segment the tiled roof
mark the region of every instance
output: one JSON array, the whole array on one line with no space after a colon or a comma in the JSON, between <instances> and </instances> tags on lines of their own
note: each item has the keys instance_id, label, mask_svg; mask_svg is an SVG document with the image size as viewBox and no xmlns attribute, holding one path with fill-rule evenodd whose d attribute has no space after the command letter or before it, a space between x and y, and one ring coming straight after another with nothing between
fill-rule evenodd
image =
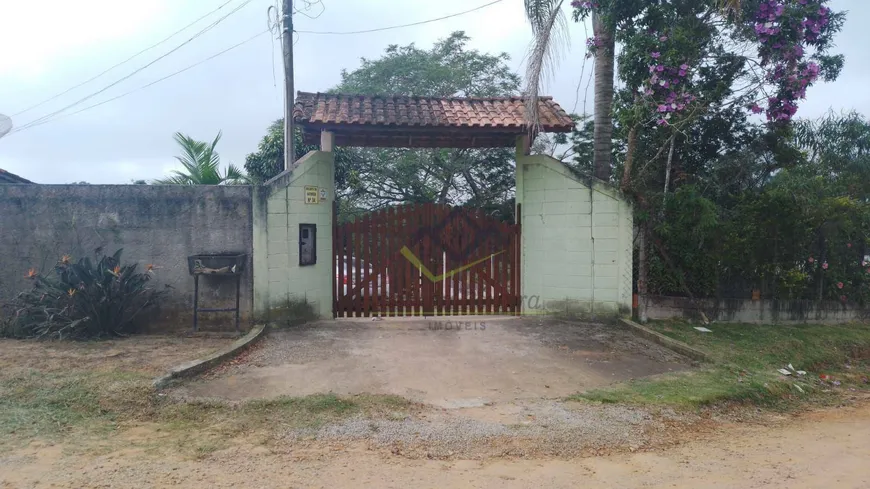
<instances>
[{"instance_id":1,"label":"tiled roof","mask_svg":"<svg viewBox=\"0 0 870 489\"><path fill-rule=\"evenodd\" d=\"M354 95L298 92L293 119L304 124L345 124L432 127L479 127L512 129L522 132L525 126L525 100L519 97L485 98L450 98ZM550 97L539 97L540 125L545 132L570 132L574 126L574 122L560 106Z\"/></svg>"},{"instance_id":2,"label":"tiled roof","mask_svg":"<svg viewBox=\"0 0 870 489\"><path fill-rule=\"evenodd\" d=\"M512 146L515 136L526 132L524 99L520 97L474 98L451 98L359 95L298 92L294 110L294 121L302 126L309 144L318 137L321 128L336 132L338 145L353 143L364 146L384 146L443 147L457 144L461 147ZM539 97L540 130L544 132L570 132L574 126L573 119L550 97Z\"/></svg>"},{"instance_id":3,"label":"tiled roof","mask_svg":"<svg viewBox=\"0 0 870 489\"><path fill-rule=\"evenodd\" d=\"M33 182L6 171L0 168L0 184L29 184Z\"/></svg>"}]
</instances>

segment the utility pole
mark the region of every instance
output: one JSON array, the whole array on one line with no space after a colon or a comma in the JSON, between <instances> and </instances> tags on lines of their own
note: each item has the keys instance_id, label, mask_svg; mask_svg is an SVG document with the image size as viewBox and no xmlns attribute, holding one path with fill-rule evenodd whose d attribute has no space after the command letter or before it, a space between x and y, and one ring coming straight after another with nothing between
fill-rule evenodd
<instances>
[{"instance_id":1,"label":"utility pole","mask_svg":"<svg viewBox=\"0 0 870 489\"><path fill-rule=\"evenodd\" d=\"M295 153L293 133L294 87L293 50L293 45L292 0L283 0L282 12L283 16L282 42L283 48L285 88L284 133L284 170L290 169L295 159Z\"/></svg>"}]
</instances>

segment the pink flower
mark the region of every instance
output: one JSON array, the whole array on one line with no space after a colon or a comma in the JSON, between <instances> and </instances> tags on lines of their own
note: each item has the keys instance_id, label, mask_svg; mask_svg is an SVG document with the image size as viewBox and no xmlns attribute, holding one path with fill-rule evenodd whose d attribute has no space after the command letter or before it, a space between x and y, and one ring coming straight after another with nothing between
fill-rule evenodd
<instances>
[{"instance_id":1,"label":"pink flower","mask_svg":"<svg viewBox=\"0 0 870 489\"><path fill-rule=\"evenodd\" d=\"M750 111L751 109L752 113L757 114L763 112L763 109L757 104L752 104L750 107ZM811 261L812 263L812 259L811 257Z\"/></svg>"},{"instance_id":2,"label":"pink flower","mask_svg":"<svg viewBox=\"0 0 870 489\"><path fill-rule=\"evenodd\" d=\"M845 303L846 301L847 303L847 297L845 295L841 295L840 298L841 302Z\"/></svg>"},{"instance_id":3,"label":"pink flower","mask_svg":"<svg viewBox=\"0 0 870 489\"><path fill-rule=\"evenodd\" d=\"M660 57L661 56L660 52L652 52L651 55L652 58L656 59Z\"/></svg>"},{"instance_id":4,"label":"pink flower","mask_svg":"<svg viewBox=\"0 0 870 489\"><path fill-rule=\"evenodd\" d=\"M809 257L808 262L812 264L813 262L814 264L814 259L811 255L811 257Z\"/></svg>"},{"instance_id":5,"label":"pink flower","mask_svg":"<svg viewBox=\"0 0 870 489\"><path fill-rule=\"evenodd\" d=\"M829 267L827 262L825 262L822 264L822 268L826 270L829 268L827 267Z\"/></svg>"},{"instance_id":6,"label":"pink flower","mask_svg":"<svg viewBox=\"0 0 870 489\"><path fill-rule=\"evenodd\" d=\"M847 247L850 248L852 247L852 244L851 243L847 243Z\"/></svg>"},{"instance_id":7,"label":"pink flower","mask_svg":"<svg viewBox=\"0 0 870 489\"><path fill-rule=\"evenodd\" d=\"M664 42L668 40L668 37L666 36L661 36L659 39L660 42Z\"/></svg>"},{"instance_id":8,"label":"pink flower","mask_svg":"<svg viewBox=\"0 0 870 489\"><path fill-rule=\"evenodd\" d=\"M837 285L838 289L842 289L844 286L843 282L838 282Z\"/></svg>"}]
</instances>

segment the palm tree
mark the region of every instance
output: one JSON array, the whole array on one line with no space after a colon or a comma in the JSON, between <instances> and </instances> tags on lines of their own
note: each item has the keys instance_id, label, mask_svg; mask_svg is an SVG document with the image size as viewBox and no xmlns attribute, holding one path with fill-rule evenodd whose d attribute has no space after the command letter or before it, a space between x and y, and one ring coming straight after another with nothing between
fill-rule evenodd
<instances>
[{"instance_id":1,"label":"palm tree","mask_svg":"<svg viewBox=\"0 0 870 489\"><path fill-rule=\"evenodd\" d=\"M174 170L172 176L164 179L155 180L153 184L176 185L201 185L244 184L249 183L249 178L236 166L229 164L225 173L221 175L219 154L215 150L216 145L219 141L222 135L220 131L210 144L203 141L198 141L177 131L173 137L182 150L182 156L175 157L184 167L184 171Z\"/></svg>"},{"instance_id":2,"label":"palm tree","mask_svg":"<svg viewBox=\"0 0 870 489\"><path fill-rule=\"evenodd\" d=\"M526 15L532 27L534 38L527 69L527 100L530 119L533 126L538 125L537 101L545 73L552 70L559 49L567 42L567 24L562 7L566 0L524 0ZM609 27L597 13L593 11L593 32L599 44L596 54L594 75L595 79L594 88L595 97L593 139L593 172L596 177L605 181L609 180L611 171L611 154L613 125L612 114L614 75L614 42L613 29Z\"/></svg>"}]
</instances>

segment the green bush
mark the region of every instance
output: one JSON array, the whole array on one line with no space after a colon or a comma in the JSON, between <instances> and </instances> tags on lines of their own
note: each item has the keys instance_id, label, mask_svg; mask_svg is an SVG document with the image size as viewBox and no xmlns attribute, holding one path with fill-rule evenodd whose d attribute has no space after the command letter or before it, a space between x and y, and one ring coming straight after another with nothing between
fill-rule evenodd
<instances>
[{"instance_id":1,"label":"green bush","mask_svg":"<svg viewBox=\"0 0 870 489\"><path fill-rule=\"evenodd\" d=\"M44 276L31 269L27 276L35 282L32 288L19 294L10 304L11 318L4 324L0 324L0 335L21 338L86 339L119 335L134 332L143 312L155 306L164 292L155 290L148 285L153 274L151 265L145 273L138 273L135 265L121 265L121 249L113 255L98 255L95 263L89 258L84 258L73 264L68 256L64 256L52 270Z\"/></svg>"}]
</instances>

